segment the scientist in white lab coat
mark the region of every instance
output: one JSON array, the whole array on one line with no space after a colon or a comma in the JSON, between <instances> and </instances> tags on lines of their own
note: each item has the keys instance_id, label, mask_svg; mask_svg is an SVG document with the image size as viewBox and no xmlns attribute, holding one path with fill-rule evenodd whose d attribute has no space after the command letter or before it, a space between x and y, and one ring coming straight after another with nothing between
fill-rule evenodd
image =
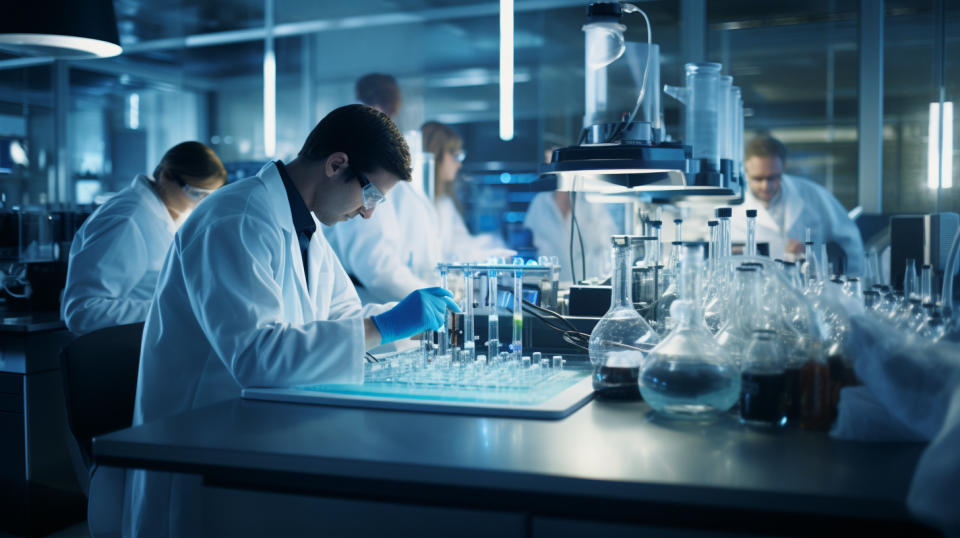
<instances>
[{"instance_id":1,"label":"scientist in white lab coat","mask_svg":"<svg viewBox=\"0 0 960 538\"><path fill-rule=\"evenodd\" d=\"M359 103L332 110L311 132L297 158L285 165L279 161L266 164L256 176L239 181L210 196L178 231L161 273L154 301L146 320L133 423L137 426L240 395L244 387L282 387L323 383L360 383L365 349L439 327L447 308L458 310L447 289L435 288L414 291L392 309L365 319L354 287L318 228L318 221L330 225L359 216L367 219L400 181L410 181L410 153L402 136L387 115ZM124 508L124 534L130 536L200 536L203 508L200 477L145 471L127 473L128 496Z\"/></svg>"},{"instance_id":2,"label":"scientist in white lab coat","mask_svg":"<svg viewBox=\"0 0 960 538\"><path fill-rule=\"evenodd\" d=\"M176 231L199 201L226 183L227 174L220 160L210 148L199 142L190 141L178 144L166 152L151 176L140 174L133 179L130 185L113 196L90 216L76 233L71 247L61 315L70 331L77 334L85 334L101 328L144 321L151 303L160 270Z\"/></svg>"},{"instance_id":3,"label":"scientist in white lab coat","mask_svg":"<svg viewBox=\"0 0 960 538\"><path fill-rule=\"evenodd\" d=\"M333 227L324 227L324 233L356 287L363 304L396 301L416 289L431 285L436 281L435 268L440 261L484 261L490 256L512 256L516 252L506 249L503 243L488 235L473 236L466 227L452 199L452 185L461 165L462 141L452 129L436 122L428 122L422 127L424 150L435 155L435 181L437 188L436 204L432 203L421 189L409 183L398 184L388 202L367 222L349 222Z\"/></svg>"},{"instance_id":4,"label":"scientist in white lab coat","mask_svg":"<svg viewBox=\"0 0 960 538\"><path fill-rule=\"evenodd\" d=\"M751 141L746 148L744 165L746 173L747 189L743 205L735 208L731 219L732 239L743 243L746 239L746 209L756 209L757 241L770 243L770 257L793 259L803 254L807 228L812 229L812 240L818 244L833 242L843 249L846 256L846 274L862 275L864 260L864 247L860 232L838 200L824 188L808 180L783 173L787 160L787 148L778 140L768 136L761 136Z\"/></svg>"},{"instance_id":5,"label":"scientist in white lab coat","mask_svg":"<svg viewBox=\"0 0 960 538\"><path fill-rule=\"evenodd\" d=\"M466 157L463 147L463 139L450 126L430 120L421 127L424 151L434 154L435 160L435 180L436 188L435 205L440 224L440 232L443 258L447 260L466 261L485 261L490 257L500 257L509 258L517 253L509 249L501 237L491 233L473 235L468 229L461 214L454 187L457 176Z\"/></svg>"},{"instance_id":6,"label":"scientist in white lab coat","mask_svg":"<svg viewBox=\"0 0 960 538\"><path fill-rule=\"evenodd\" d=\"M438 217L432 203L419 187L408 182L399 182L393 190L389 199L379 206L375 214L365 221L356 219L334 226L323 226L322 231L353 282L363 305L383 303L399 300L415 290L433 284L436 264L441 261L441 242ZM355 88L357 99L393 118L398 114L402 103L402 95L394 76L372 72L358 79Z\"/></svg>"}]
</instances>

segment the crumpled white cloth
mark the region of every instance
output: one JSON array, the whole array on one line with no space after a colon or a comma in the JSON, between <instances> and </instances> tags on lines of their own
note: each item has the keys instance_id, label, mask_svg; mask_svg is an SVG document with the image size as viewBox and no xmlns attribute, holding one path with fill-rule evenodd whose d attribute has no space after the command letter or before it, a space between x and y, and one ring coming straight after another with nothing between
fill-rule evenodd
<instances>
[{"instance_id":1,"label":"crumpled white cloth","mask_svg":"<svg viewBox=\"0 0 960 538\"><path fill-rule=\"evenodd\" d=\"M908 507L920 519L943 530L949 536L960 536L960 431L960 345L945 340L933 346L891 330L884 322L867 316L855 316L850 319L850 332L846 347L855 357L854 370L864 386L846 388L841 393L838 417L831 434L835 438L882 441L931 441L918 463L908 497Z\"/></svg>"}]
</instances>

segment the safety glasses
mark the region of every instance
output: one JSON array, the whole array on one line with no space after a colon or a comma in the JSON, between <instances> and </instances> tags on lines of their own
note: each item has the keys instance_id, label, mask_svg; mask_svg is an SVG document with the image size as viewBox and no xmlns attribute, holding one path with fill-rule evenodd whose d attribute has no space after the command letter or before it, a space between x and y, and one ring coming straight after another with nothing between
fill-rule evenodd
<instances>
[{"instance_id":1,"label":"safety glasses","mask_svg":"<svg viewBox=\"0 0 960 538\"><path fill-rule=\"evenodd\" d=\"M361 172L354 170L354 174L357 178L361 186L362 198L362 205L366 210L371 210L386 199L384 194L363 174Z\"/></svg>"},{"instance_id":2,"label":"safety glasses","mask_svg":"<svg viewBox=\"0 0 960 538\"><path fill-rule=\"evenodd\" d=\"M214 192L214 189L205 189L193 186L185 183L179 186L187 197L196 202L200 201Z\"/></svg>"},{"instance_id":3,"label":"safety glasses","mask_svg":"<svg viewBox=\"0 0 960 538\"><path fill-rule=\"evenodd\" d=\"M465 161L466 157L466 152L462 149L456 152L452 152L452 156L458 161L462 163L463 162Z\"/></svg>"}]
</instances>

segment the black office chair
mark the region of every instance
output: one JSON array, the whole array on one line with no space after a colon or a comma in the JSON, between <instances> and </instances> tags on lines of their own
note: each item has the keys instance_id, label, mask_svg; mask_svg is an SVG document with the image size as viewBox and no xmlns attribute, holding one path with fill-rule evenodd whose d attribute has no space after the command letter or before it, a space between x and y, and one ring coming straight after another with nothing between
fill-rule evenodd
<instances>
[{"instance_id":1,"label":"black office chair","mask_svg":"<svg viewBox=\"0 0 960 538\"><path fill-rule=\"evenodd\" d=\"M67 409L67 420L71 435L67 439L78 480L85 494L89 494L89 483L94 467L92 453L92 437L131 426L132 421L140 357L140 347L144 323L137 323L101 329L79 337L63 348L60 355L61 371Z\"/></svg>"}]
</instances>

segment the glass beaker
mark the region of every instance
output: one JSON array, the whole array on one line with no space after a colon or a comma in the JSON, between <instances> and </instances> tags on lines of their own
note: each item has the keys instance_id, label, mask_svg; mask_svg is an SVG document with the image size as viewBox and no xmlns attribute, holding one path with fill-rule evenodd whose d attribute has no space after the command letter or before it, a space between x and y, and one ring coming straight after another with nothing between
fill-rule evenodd
<instances>
[{"instance_id":1,"label":"glass beaker","mask_svg":"<svg viewBox=\"0 0 960 538\"><path fill-rule=\"evenodd\" d=\"M632 250L630 236L616 235L611 237L614 265L612 284L611 306L591 332L588 349L591 362L594 367L593 384L597 397L616 399L639 399L638 375L648 350L659 341L657 334L635 309L631 298Z\"/></svg>"},{"instance_id":2,"label":"glass beaker","mask_svg":"<svg viewBox=\"0 0 960 538\"><path fill-rule=\"evenodd\" d=\"M701 306L698 299L699 275L703 265L701 244L685 244L681 255L678 296L671 309L671 315L676 321L676 327L649 353L640 377L640 393L655 411L674 418L693 419L711 418L730 409L740 395L740 376L733 362L717 345L704 322Z\"/></svg>"},{"instance_id":3,"label":"glass beaker","mask_svg":"<svg viewBox=\"0 0 960 538\"><path fill-rule=\"evenodd\" d=\"M776 332L768 330L758 330L753 333L751 341L746 350L741 371L740 420L745 424L760 426L784 426L787 421L787 397L786 374L784 363L775 340Z\"/></svg>"},{"instance_id":4,"label":"glass beaker","mask_svg":"<svg viewBox=\"0 0 960 538\"><path fill-rule=\"evenodd\" d=\"M685 143L692 146L693 158L702 160L716 172L720 171L719 115L720 97L720 78L721 64L709 62L703 63L689 63L685 65L685 87L665 86L663 91L685 105Z\"/></svg>"}]
</instances>

